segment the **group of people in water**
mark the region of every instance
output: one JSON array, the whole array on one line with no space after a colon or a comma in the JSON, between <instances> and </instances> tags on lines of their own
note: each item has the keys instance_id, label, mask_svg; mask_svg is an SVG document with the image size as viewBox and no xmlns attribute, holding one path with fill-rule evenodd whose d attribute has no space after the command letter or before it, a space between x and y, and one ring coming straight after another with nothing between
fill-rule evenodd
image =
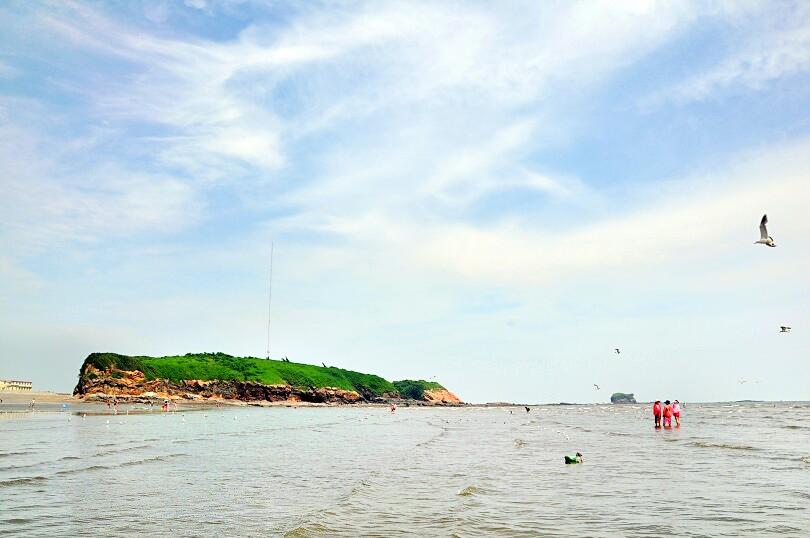
<instances>
[{"instance_id":1,"label":"group of people in water","mask_svg":"<svg viewBox=\"0 0 810 538\"><path fill-rule=\"evenodd\" d=\"M653 407L653 411L655 426L656 430L662 427L667 428L672 428L672 419L675 418L675 427L680 427L681 406L679 401L675 400L672 404L669 400L665 400L663 406L660 400L655 400Z\"/></svg>"}]
</instances>

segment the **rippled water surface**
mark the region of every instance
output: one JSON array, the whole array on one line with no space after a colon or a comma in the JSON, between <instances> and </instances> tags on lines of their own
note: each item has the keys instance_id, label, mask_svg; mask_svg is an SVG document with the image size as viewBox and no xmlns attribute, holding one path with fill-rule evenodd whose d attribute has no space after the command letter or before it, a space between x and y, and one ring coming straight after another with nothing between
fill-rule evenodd
<instances>
[{"instance_id":1,"label":"rippled water surface","mask_svg":"<svg viewBox=\"0 0 810 538\"><path fill-rule=\"evenodd\" d=\"M654 431L648 406L540 406L528 413L518 408L401 408L395 415L378 408L229 408L190 412L86 416L56 412L0 413L0 533L5 536L202 536L542 536L783 535L810 536L810 403L687 405L680 430ZM584 453L584 465L563 465L563 454Z\"/></svg>"}]
</instances>

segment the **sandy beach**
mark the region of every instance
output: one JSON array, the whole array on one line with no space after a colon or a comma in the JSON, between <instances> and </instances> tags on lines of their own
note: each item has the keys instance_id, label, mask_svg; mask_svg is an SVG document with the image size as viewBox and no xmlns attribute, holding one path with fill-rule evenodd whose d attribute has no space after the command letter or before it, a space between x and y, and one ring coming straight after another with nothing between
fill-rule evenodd
<instances>
[{"instance_id":1,"label":"sandy beach","mask_svg":"<svg viewBox=\"0 0 810 538\"><path fill-rule=\"evenodd\" d=\"M2 404L29 404L33 398L37 403L50 404L75 403L82 401L66 393L44 392L38 392L34 391L28 392L20 392L0 391L0 400L2 400Z\"/></svg>"}]
</instances>

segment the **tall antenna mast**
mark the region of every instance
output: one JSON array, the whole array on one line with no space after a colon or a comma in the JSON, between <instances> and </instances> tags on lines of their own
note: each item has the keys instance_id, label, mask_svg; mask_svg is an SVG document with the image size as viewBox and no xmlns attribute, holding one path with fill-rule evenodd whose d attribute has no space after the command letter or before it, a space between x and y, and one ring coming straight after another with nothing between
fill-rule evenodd
<instances>
[{"instance_id":1,"label":"tall antenna mast","mask_svg":"<svg viewBox=\"0 0 810 538\"><path fill-rule=\"evenodd\" d=\"M270 260L269 281L268 304L268 311L267 334L267 346L266 357L269 361L270 355L270 325L271 321L270 316L271 311L272 291L273 258L273 253L274 245L271 239Z\"/></svg>"}]
</instances>

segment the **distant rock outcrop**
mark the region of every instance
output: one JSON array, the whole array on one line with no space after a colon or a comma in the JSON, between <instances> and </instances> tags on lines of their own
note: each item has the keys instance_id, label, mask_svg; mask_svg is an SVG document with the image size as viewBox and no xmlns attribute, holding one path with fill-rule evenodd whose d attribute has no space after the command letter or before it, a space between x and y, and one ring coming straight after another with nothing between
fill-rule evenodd
<instances>
[{"instance_id":1,"label":"distant rock outcrop","mask_svg":"<svg viewBox=\"0 0 810 538\"><path fill-rule=\"evenodd\" d=\"M612 403L633 403L633 404L637 403L633 393L621 393L617 392L612 394L610 399Z\"/></svg>"}]
</instances>

